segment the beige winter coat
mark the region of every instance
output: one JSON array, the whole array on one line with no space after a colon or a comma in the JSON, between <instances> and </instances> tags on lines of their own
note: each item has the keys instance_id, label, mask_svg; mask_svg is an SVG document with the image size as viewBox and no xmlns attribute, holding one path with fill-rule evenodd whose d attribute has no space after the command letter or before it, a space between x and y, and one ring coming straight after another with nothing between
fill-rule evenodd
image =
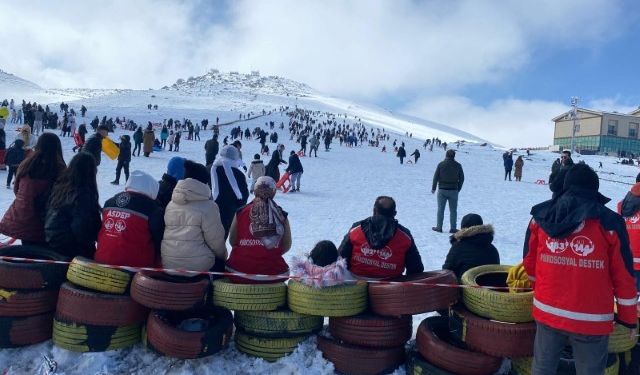
<instances>
[{"instance_id":1,"label":"beige winter coat","mask_svg":"<svg viewBox=\"0 0 640 375\"><path fill-rule=\"evenodd\" d=\"M211 190L207 185L195 179L187 178L178 182L173 192L171 201L165 211L165 229L161 247L162 262L163 268L180 268L201 271L209 270L214 264L216 257L226 260L227 254L224 236L224 229L221 222L219 209L215 201L210 200Z\"/></svg>"},{"instance_id":2,"label":"beige winter coat","mask_svg":"<svg viewBox=\"0 0 640 375\"><path fill-rule=\"evenodd\" d=\"M262 160L255 160L253 161L252 161L250 166L248 170L248 174L247 176L252 179L252 183L250 189L251 193L252 192L255 185L255 181L260 177L265 175L265 166Z\"/></svg>"}]
</instances>

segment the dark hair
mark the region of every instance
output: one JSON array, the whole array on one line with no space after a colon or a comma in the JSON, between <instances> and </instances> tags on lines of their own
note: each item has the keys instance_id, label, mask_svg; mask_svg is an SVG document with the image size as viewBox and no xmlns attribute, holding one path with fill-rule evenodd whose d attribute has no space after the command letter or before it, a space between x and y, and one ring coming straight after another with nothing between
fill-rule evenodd
<instances>
[{"instance_id":1,"label":"dark hair","mask_svg":"<svg viewBox=\"0 0 640 375\"><path fill-rule=\"evenodd\" d=\"M376 198L374 205L374 214L376 214L391 218L395 217L396 213L396 204L393 198L388 196L380 196Z\"/></svg>"},{"instance_id":2,"label":"dark hair","mask_svg":"<svg viewBox=\"0 0 640 375\"><path fill-rule=\"evenodd\" d=\"M233 142L232 145L239 149L242 147L242 143L238 140L237 140Z\"/></svg>"},{"instance_id":3,"label":"dark hair","mask_svg":"<svg viewBox=\"0 0 640 375\"><path fill-rule=\"evenodd\" d=\"M109 132L109 129L107 125L100 125L98 126L96 131L105 130L103 131Z\"/></svg>"},{"instance_id":4,"label":"dark hair","mask_svg":"<svg viewBox=\"0 0 640 375\"><path fill-rule=\"evenodd\" d=\"M203 165L190 160L184 160L184 179L192 178L201 182L205 184L210 184L210 175L206 167Z\"/></svg>"},{"instance_id":5,"label":"dark hair","mask_svg":"<svg viewBox=\"0 0 640 375\"><path fill-rule=\"evenodd\" d=\"M259 160L260 158L260 154L254 154L254 158L255 160Z\"/></svg>"},{"instance_id":6,"label":"dark hair","mask_svg":"<svg viewBox=\"0 0 640 375\"><path fill-rule=\"evenodd\" d=\"M309 256L315 266L316 265L322 267L329 265L336 262L338 258L338 251L336 247L332 241L324 240L317 243L312 250Z\"/></svg>"},{"instance_id":7,"label":"dark hair","mask_svg":"<svg viewBox=\"0 0 640 375\"><path fill-rule=\"evenodd\" d=\"M636 177L636 183L640 182L640 172Z\"/></svg>"},{"instance_id":8,"label":"dark hair","mask_svg":"<svg viewBox=\"0 0 640 375\"><path fill-rule=\"evenodd\" d=\"M59 137L53 133L43 133L38 139L36 146L32 153L20 165L17 172L17 179L27 176L33 179L48 179L55 180L66 167L63 157L61 143Z\"/></svg>"},{"instance_id":9,"label":"dark hair","mask_svg":"<svg viewBox=\"0 0 640 375\"><path fill-rule=\"evenodd\" d=\"M571 151L569 150L564 150L560 153L565 154L570 157L571 157Z\"/></svg>"},{"instance_id":10,"label":"dark hair","mask_svg":"<svg viewBox=\"0 0 640 375\"><path fill-rule=\"evenodd\" d=\"M455 150L450 149L446 151L445 155L447 158L454 159L456 154Z\"/></svg>"},{"instance_id":11,"label":"dark hair","mask_svg":"<svg viewBox=\"0 0 640 375\"><path fill-rule=\"evenodd\" d=\"M73 201L76 197L79 190L84 188L94 194L96 204L98 204L98 191L96 179L97 169L94 157L90 153L80 152L72 158L69 165L66 170L62 173L57 181L53 186L49 203L49 208L58 208L68 201Z\"/></svg>"}]
</instances>

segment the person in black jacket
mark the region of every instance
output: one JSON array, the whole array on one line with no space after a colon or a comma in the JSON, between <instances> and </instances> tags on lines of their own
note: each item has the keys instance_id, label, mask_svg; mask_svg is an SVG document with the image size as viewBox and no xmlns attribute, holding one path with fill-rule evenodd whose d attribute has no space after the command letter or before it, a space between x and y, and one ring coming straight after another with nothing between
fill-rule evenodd
<instances>
[{"instance_id":1,"label":"person in black jacket","mask_svg":"<svg viewBox=\"0 0 640 375\"><path fill-rule=\"evenodd\" d=\"M564 189L563 189L565 177L568 170L574 166L574 163L571 157L571 152L568 150L563 150L560 159L560 163L558 166L555 162L552 168L552 172L549 178L549 187L552 192L552 199L562 194Z\"/></svg>"},{"instance_id":2,"label":"person in black jacket","mask_svg":"<svg viewBox=\"0 0 640 375\"><path fill-rule=\"evenodd\" d=\"M398 148L397 154L396 156L400 158L400 163L403 164L403 160L406 156L406 152L403 145Z\"/></svg>"},{"instance_id":3,"label":"person in black jacket","mask_svg":"<svg viewBox=\"0 0 640 375\"><path fill-rule=\"evenodd\" d=\"M175 187L178 181L184 179L184 163L186 159L181 157L174 157L169 160L167 167L167 171L159 182L159 189L156 200L164 210L170 201Z\"/></svg>"},{"instance_id":4,"label":"person in black jacket","mask_svg":"<svg viewBox=\"0 0 640 375\"><path fill-rule=\"evenodd\" d=\"M79 153L73 157L68 167L61 175L53 187L47 206L44 229L46 244L53 250L70 258L77 256L82 256L90 259L94 257L96 239L101 225L101 210L98 200L98 192L96 178L97 167L94 159L89 153Z\"/></svg>"},{"instance_id":5,"label":"person in black jacket","mask_svg":"<svg viewBox=\"0 0 640 375\"><path fill-rule=\"evenodd\" d=\"M5 158L5 163L8 168L7 183L6 187L9 189L13 178L17 171L19 165L25 158L24 141L19 138L14 141L14 143L7 151Z\"/></svg>"},{"instance_id":6,"label":"person in black jacket","mask_svg":"<svg viewBox=\"0 0 640 375\"><path fill-rule=\"evenodd\" d=\"M212 139L206 141L204 148L205 148L205 152L206 166L210 168L214 161L218 153L219 149L218 135L214 133Z\"/></svg>"},{"instance_id":7,"label":"person in black jacket","mask_svg":"<svg viewBox=\"0 0 640 375\"><path fill-rule=\"evenodd\" d=\"M266 175L273 178L276 183L279 181L280 177L279 165L288 163L283 159L284 145L280 144L274 152L273 152L270 160L266 166L266 172L265 170Z\"/></svg>"},{"instance_id":8,"label":"person in black jacket","mask_svg":"<svg viewBox=\"0 0 640 375\"><path fill-rule=\"evenodd\" d=\"M249 192L248 187L244 173L240 169L241 163L239 150L235 146L227 145L222 148L211 168L211 177L212 195L219 208L221 220L225 231L225 239L228 235L230 226L237 210L246 204L249 197Z\"/></svg>"},{"instance_id":9,"label":"person in black jacket","mask_svg":"<svg viewBox=\"0 0 640 375\"><path fill-rule=\"evenodd\" d=\"M95 134L89 138L83 146L82 151L83 152L91 154L94 158L96 162L96 166L99 166L101 162L102 142L103 138L107 137L108 133L108 127L105 125L100 125L97 130Z\"/></svg>"},{"instance_id":10,"label":"person in black jacket","mask_svg":"<svg viewBox=\"0 0 640 375\"><path fill-rule=\"evenodd\" d=\"M417 162L421 155L418 149L414 149L416 150L409 156L414 156L414 161L415 159L414 163L417 164Z\"/></svg>"},{"instance_id":11,"label":"person in black jacket","mask_svg":"<svg viewBox=\"0 0 640 375\"><path fill-rule=\"evenodd\" d=\"M119 185L119 182L122 169L124 169L125 177L125 183L129 178L129 166L131 159L131 144L129 135L122 135L120 138L121 141L118 145L119 149L118 162L116 169L116 176L115 180L110 183L114 185Z\"/></svg>"},{"instance_id":12,"label":"person in black jacket","mask_svg":"<svg viewBox=\"0 0 640 375\"><path fill-rule=\"evenodd\" d=\"M286 170L290 175L291 185L292 189L289 191L293 192L300 191L300 180L302 175L304 171L299 157L294 151L290 151L288 166Z\"/></svg>"},{"instance_id":13,"label":"person in black jacket","mask_svg":"<svg viewBox=\"0 0 640 375\"><path fill-rule=\"evenodd\" d=\"M134 143L134 148L132 152L132 156L139 156L142 148L143 138L142 126L139 126L134 133L133 137ZM136 149L137 151L137 155L136 154Z\"/></svg>"},{"instance_id":14,"label":"person in black jacket","mask_svg":"<svg viewBox=\"0 0 640 375\"><path fill-rule=\"evenodd\" d=\"M447 203L449 203L450 219L450 233L455 233L457 230L457 209L458 195L464 183L464 173L461 165L455 159L455 151L450 149L446 151L446 155L445 160L439 163L434 173L432 185L432 194L436 193L436 187L438 187L437 204L438 202L437 219L437 226L432 227L432 231L441 232L444 218L444 210Z\"/></svg>"},{"instance_id":15,"label":"person in black jacket","mask_svg":"<svg viewBox=\"0 0 640 375\"><path fill-rule=\"evenodd\" d=\"M484 225L481 215L472 213L464 216L461 221L461 230L457 232L450 237L451 247L442 268L453 271L459 279L468 270L478 266L490 264L500 264L500 259L498 251L492 243L494 235L494 230L492 225Z\"/></svg>"},{"instance_id":16,"label":"person in black jacket","mask_svg":"<svg viewBox=\"0 0 640 375\"><path fill-rule=\"evenodd\" d=\"M395 219L396 211L396 205L393 197L381 196L375 200L372 216L366 219L353 224L350 231L344 238L339 248L340 255L346 259L348 269L357 277L375 279L381 279L400 276L406 268L407 275L423 272L424 268L419 251L409 230L403 226Z\"/></svg>"}]
</instances>

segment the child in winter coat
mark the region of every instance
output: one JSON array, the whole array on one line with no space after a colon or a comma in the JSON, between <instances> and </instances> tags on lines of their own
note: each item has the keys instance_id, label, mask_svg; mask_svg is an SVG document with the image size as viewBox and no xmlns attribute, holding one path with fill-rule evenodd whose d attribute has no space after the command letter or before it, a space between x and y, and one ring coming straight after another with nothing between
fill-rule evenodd
<instances>
[{"instance_id":1,"label":"child in winter coat","mask_svg":"<svg viewBox=\"0 0 640 375\"><path fill-rule=\"evenodd\" d=\"M250 188L250 192L252 193L255 185L255 181L260 177L265 176L265 167L263 162L260 158L260 154L254 154L254 160L252 161L248 171L248 177L252 179L252 183Z\"/></svg>"},{"instance_id":2,"label":"child in winter coat","mask_svg":"<svg viewBox=\"0 0 640 375\"><path fill-rule=\"evenodd\" d=\"M174 151L177 152L179 151L180 142L181 138L181 132L179 131L177 131L175 135L175 139L174 142L175 146Z\"/></svg>"},{"instance_id":3,"label":"child in winter coat","mask_svg":"<svg viewBox=\"0 0 640 375\"><path fill-rule=\"evenodd\" d=\"M339 285L355 281L355 280L347 268L346 259L338 257L338 251L336 247L331 241L324 240L317 243L306 260L299 259L294 257L291 272L292 278L296 279L306 285L318 288Z\"/></svg>"},{"instance_id":4,"label":"child in winter coat","mask_svg":"<svg viewBox=\"0 0 640 375\"><path fill-rule=\"evenodd\" d=\"M169 151L173 151L173 146L175 142L175 138L176 136L173 131L170 131L170 135L169 135L167 143L169 144Z\"/></svg>"},{"instance_id":5,"label":"child in winter coat","mask_svg":"<svg viewBox=\"0 0 640 375\"><path fill-rule=\"evenodd\" d=\"M18 167L25 157L24 142L22 139L16 139L14 143L7 151L5 158L5 163L8 167L7 186L6 184L7 189L10 189L11 182L17 171Z\"/></svg>"}]
</instances>

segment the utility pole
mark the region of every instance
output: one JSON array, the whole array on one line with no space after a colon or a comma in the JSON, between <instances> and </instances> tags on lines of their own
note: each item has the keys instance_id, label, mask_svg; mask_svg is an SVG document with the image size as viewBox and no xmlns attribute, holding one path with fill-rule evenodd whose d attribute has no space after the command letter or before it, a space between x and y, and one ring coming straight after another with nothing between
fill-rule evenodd
<instances>
[{"instance_id":1,"label":"utility pole","mask_svg":"<svg viewBox=\"0 0 640 375\"><path fill-rule=\"evenodd\" d=\"M578 109L579 98L575 96L574 96L570 98L571 106L572 106L571 115L572 121L573 119L571 138L571 147L570 147L572 154L575 153L575 135L578 122L577 107Z\"/></svg>"}]
</instances>

